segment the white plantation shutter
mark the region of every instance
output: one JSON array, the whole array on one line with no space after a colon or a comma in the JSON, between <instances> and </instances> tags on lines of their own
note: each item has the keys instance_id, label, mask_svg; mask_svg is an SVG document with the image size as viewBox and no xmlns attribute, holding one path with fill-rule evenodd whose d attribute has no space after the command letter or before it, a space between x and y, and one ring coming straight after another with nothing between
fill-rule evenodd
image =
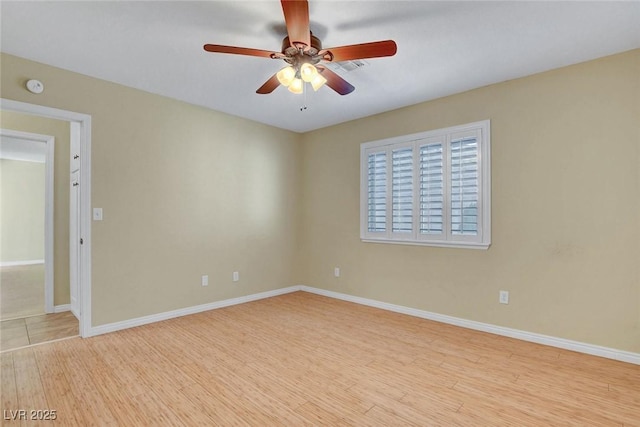
<instances>
[{"instance_id":1,"label":"white plantation shutter","mask_svg":"<svg viewBox=\"0 0 640 427\"><path fill-rule=\"evenodd\" d=\"M394 150L392 152L392 233L412 233L413 226L413 147L410 147Z\"/></svg>"},{"instance_id":2,"label":"white plantation shutter","mask_svg":"<svg viewBox=\"0 0 640 427\"><path fill-rule=\"evenodd\" d=\"M451 233L455 235L478 235L479 174L478 165L478 143L476 137L464 137L466 138L453 139L450 143L450 203Z\"/></svg>"},{"instance_id":3,"label":"white plantation shutter","mask_svg":"<svg viewBox=\"0 0 640 427\"><path fill-rule=\"evenodd\" d=\"M443 146L441 142L419 146L420 158L420 170L419 174L420 180L420 217L419 230L421 234L434 234L438 235L443 233L444 215L444 183Z\"/></svg>"},{"instance_id":4,"label":"white plantation shutter","mask_svg":"<svg viewBox=\"0 0 640 427\"><path fill-rule=\"evenodd\" d=\"M367 159L368 199L368 226L367 228L369 232L386 232L387 179L386 152L382 151L368 154Z\"/></svg>"},{"instance_id":5,"label":"white plantation shutter","mask_svg":"<svg viewBox=\"0 0 640 427\"><path fill-rule=\"evenodd\" d=\"M365 241L488 249L491 242L490 121L484 121L470 124L361 144L361 239Z\"/></svg>"}]
</instances>

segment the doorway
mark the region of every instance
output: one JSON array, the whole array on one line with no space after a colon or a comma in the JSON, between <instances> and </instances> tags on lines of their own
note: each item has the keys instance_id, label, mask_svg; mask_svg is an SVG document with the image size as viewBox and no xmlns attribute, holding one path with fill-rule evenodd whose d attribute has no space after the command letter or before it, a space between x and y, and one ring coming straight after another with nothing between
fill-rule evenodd
<instances>
[{"instance_id":1,"label":"doorway","mask_svg":"<svg viewBox=\"0 0 640 427\"><path fill-rule=\"evenodd\" d=\"M0 227L2 234L0 241L0 278L1 282L0 321L54 312L53 268L54 240L53 222L54 188L54 148L55 140L53 136L4 129L0 129L0 145L1 195L0 204L1 208Z\"/></svg>"},{"instance_id":2,"label":"doorway","mask_svg":"<svg viewBox=\"0 0 640 427\"><path fill-rule=\"evenodd\" d=\"M0 110L59 120L69 122L72 143L75 136L77 143L77 150L74 157L78 164L77 177L77 214L74 220L70 214L69 227L78 231L69 241L70 249L70 271L76 271L75 277L76 297L71 299L69 309L79 318L79 334L84 337L90 336L92 328L91 323L91 219L90 211L91 185L90 161L91 123L91 116L84 114L5 99L0 99Z\"/></svg>"}]
</instances>

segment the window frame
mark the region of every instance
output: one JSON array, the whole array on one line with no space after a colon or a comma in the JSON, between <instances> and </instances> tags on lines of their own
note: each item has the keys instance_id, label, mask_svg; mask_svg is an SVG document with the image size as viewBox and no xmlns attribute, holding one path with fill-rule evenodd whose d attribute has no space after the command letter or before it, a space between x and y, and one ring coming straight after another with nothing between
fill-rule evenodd
<instances>
[{"instance_id":1,"label":"window frame","mask_svg":"<svg viewBox=\"0 0 640 427\"><path fill-rule=\"evenodd\" d=\"M490 119L466 124L362 143L360 150L360 237L362 242L401 244L443 247L488 249L491 244L491 178ZM477 158L478 170L477 235L454 234L451 229L451 140L473 135L477 138L478 146ZM442 142L443 162L443 232L439 234L420 233L420 148L426 145ZM412 160L413 182L413 209L412 218L413 224L411 233L393 233L393 176L392 159L393 151L412 146L413 148ZM386 152L386 224L384 232L368 231L368 154Z\"/></svg>"}]
</instances>

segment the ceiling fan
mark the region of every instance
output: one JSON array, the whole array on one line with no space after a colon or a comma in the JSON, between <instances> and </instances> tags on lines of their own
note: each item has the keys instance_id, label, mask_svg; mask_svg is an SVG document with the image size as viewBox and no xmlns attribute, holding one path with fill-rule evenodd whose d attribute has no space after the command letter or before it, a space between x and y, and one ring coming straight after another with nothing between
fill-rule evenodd
<instances>
[{"instance_id":1,"label":"ceiling fan","mask_svg":"<svg viewBox=\"0 0 640 427\"><path fill-rule=\"evenodd\" d=\"M311 33L309 23L309 9L307 0L281 0L288 35L283 39L281 52L274 52L265 50L210 44L205 44L203 49L209 52L235 54L261 57L284 60L288 65L268 79L256 92L260 94L269 94L280 85L286 86L292 93L303 93L305 81L310 83L315 91L325 84L341 95L347 95L356 88L327 67L323 63L392 56L397 52L397 44L392 40L387 40L323 49L320 40Z\"/></svg>"}]
</instances>

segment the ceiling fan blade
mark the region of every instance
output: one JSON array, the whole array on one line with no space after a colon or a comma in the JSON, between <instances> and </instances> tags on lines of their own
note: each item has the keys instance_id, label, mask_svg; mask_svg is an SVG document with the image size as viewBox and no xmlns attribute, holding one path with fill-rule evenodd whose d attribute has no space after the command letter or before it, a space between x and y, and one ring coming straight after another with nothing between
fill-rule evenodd
<instances>
[{"instance_id":1,"label":"ceiling fan blade","mask_svg":"<svg viewBox=\"0 0 640 427\"><path fill-rule=\"evenodd\" d=\"M326 85L341 95L346 95L354 91L355 87L353 86L337 74L331 70L325 67L317 66L318 71L322 74L323 77L327 79Z\"/></svg>"},{"instance_id":2,"label":"ceiling fan blade","mask_svg":"<svg viewBox=\"0 0 640 427\"><path fill-rule=\"evenodd\" d=\"M393 56L397 51L397 44L392 40L384 40L386 41L381 41L359 44L336 47L335 48L323 49L319 54L324 56L324 60L336 62L359 59Z\"/></svg>"},{"instance_id":3,"label":"ceiling fan blade","mask_svg":"<svg viewBox=\"0 0 640 427\"><path fill-rule=\"evenodd\" d=\"M302 44L305 49L311 46L310 36L309 13L308 2L305 0L281 0L285 20L288 34L291 46L300 47Z\"/></svg>"},{"instance_id":4,"label":"ceiling fan blade","mask_svg":"<svg viewBox=\"0 0 640 427\"><path fill-rule=\"evenodd\" d=\"M261 94L268 94L272 92L280 85L280 84L275 73L274 75L267 80L256 92L256 93Z\"/></svg>"},{"instance_id":5,"label":"ceiling fan blade","mask_svg":"<svg viewBox=\"0 0 640 427\"><path fill-rule=\"evenodd\" d=\"M223 53L244 55L261 57L272 58L276 58L279 54L269 51L264 50L221 45L209 44L204 44L204 50L209 52L218 53Z\"/></svg>"}]
</instances>

